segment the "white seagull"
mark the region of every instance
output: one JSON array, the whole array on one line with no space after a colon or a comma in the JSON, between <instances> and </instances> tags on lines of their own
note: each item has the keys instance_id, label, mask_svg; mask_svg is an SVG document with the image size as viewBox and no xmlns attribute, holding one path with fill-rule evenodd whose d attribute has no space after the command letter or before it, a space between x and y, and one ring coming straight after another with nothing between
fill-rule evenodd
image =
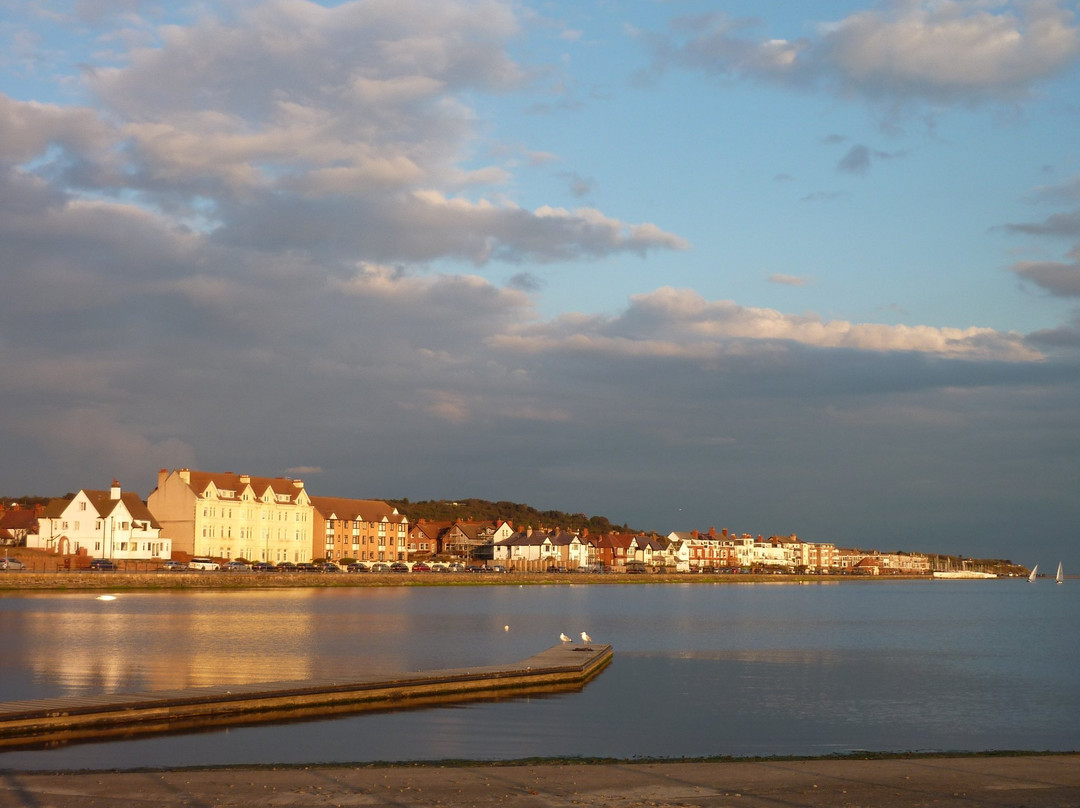
<instances>
[{"instance_id":1,"label":"white seagull","mask_svg":"<svg viewBox=\"0 0 1080 808\"><path fill-rule=\"evenodd\" d=\"M561 642L566 643L571 642L571 638L569 637L564 633L560 633L560 638Z\"/></svg>"},{"instance_id":2,"label":"white seagull","mask_svg":"<svg viewBox=\"0 0 1080 808\"><path fill-rule=\"evenodd\" d=\"M587 633L583 631L581 634L581 638L584 643L591 643L592 641L591 637Z\"/></svg>"}]
</instances>

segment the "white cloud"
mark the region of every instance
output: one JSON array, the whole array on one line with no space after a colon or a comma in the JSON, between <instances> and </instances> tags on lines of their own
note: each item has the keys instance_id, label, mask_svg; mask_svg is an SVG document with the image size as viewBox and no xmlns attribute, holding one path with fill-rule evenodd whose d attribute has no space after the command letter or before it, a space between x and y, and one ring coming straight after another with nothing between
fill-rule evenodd
<instances>
[{"instance_id":1,"label":"white cloud","mask_svg":"<svg viewBox=\"0 0 1080 808\"><path fill-rule=\"evenodd\" d=\"M809 278L801 276L778 273L774 273L769 276L768 280L771 284L790 286L805 286L812 282Z\"/></svg>"},{"instance_id":2,"label":"white cloud","mask_svg":"<svg viewBox=\"0 0 1080 808\"><path fill-rule=\"evenodd\" d=\"M664 356L707 360L752 349L774 350L774 343L791 343L819 349L846 349L876 353L916 353L949 358L1018 362L1038 361L1044 357L1025 343L1021 335L977 327L955 328L857 323L839 320L825 321L815 316L786 314L772 309L745 307L729 301L709 302L693 290L679 290L668 287L631 298L631 306L623 316L575 321L562 320L523 328L519 333L493 341L501 348L533 352L564 351L627 356Z\"/></svg>"},{"instance_id":3,"label":"white cloud","mask_svg":"<svg viewBox=\"0 0 1080 808\"><path fill-rule=\"evenodd\" d=\"M1080 58L1080 29L1070 5L1052 0L1021 2L973 0L892 0L876 9L858 12L840 20L819 25L814 35L797 40L753 38L746 33L751 24L717 15L706 20L692 20L675 27L671 38L657 47L658 64L678 63L720 76L739 76L775 82L793 87L828 86L836 92L892 101L919 100L932 103L975 102L1016 98L1028 94L1036 83L1059 73Z\"/></svg>"}]
</instances>

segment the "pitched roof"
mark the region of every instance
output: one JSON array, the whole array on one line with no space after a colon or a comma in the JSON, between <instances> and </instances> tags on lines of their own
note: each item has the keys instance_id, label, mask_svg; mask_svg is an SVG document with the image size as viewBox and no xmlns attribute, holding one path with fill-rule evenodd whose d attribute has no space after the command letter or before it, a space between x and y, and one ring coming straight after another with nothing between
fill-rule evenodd
<instances>
[{"instance_id":1,"label":"pitched roof","mask_svg":"<svg viewBox=\"0 0 1080 808\"><path fill-rule=\"evenodd\" d=\"M231 472L210 472L189 470L189 487L199 495L212 485L219 490L233 491L238 492L249 486L260 496L270 488L276 496L288 496L291 503L305 487L301 481L283 477L262 477Z\"/></svg>"},{"instance_id":2,"label":"pitched roof","mask_svg":"<svg viewBox=\"0 0 1080 808\"><path fill-rule=\"evenodd\" d=\"M0 530L25 530L33 528L37 524L38 518L38 514L34 508L22 508L14 510L9 510L0 512Z\"/></svg>"},{"instance_id":3,"label":"pitched roof","mask_svg":"<svg viewBox=\"0 0 1080 808\"><path fill-rule=\"evenodd\" d=\"M397 512L395 508L384 501L326 497L311 497L312 506L325 518L335 518L341 520L373 522L385 521L393 523L400 523L408 520L405 516Z\"/></svg>"},{"instance_id":4,"label":"pitched roof","mask_svg":"<svg viewBox=\"0 0 1080 808\"><path fill-rule=\"evenodd\" d=\"M85 494L93 507L101 518L109 516L118 506L122 501L133 520L148 522L152 527L160 528L147 506L135 492L121 492L120 499L114 499L110 490L100 491L83 489L81 493ZM65 506L71 501L66 501Z\"/></svg>"}]
</instances>

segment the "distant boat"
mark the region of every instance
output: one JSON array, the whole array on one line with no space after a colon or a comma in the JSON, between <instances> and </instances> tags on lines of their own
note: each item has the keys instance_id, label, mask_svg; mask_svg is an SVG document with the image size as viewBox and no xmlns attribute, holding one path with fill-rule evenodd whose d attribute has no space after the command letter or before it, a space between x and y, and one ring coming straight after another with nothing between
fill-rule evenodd
<instances>
[{"instance_id":1,"label":"distant boat","mask_svg":"<svg viewBox=\"0 0 1080 808\"><path fill-rule=\"evenodd\" d=\"M1056 583L1062 584L1064 579L1063 572L1062 564L1060 561L1059 563L1056 575Z\"/></svg>"},{"instance_id":2,"label":"distant boat","mask_svg":"<svg viewBox=\"0 0 1080 808\"><path fill-rule=\"evenodd\" d=\"M1036 564L1031 571L1030 575L1028 577L1028 582L1033 582L1036 580L1038 568L1038 564Z\"/></svg>"}]
</instances>

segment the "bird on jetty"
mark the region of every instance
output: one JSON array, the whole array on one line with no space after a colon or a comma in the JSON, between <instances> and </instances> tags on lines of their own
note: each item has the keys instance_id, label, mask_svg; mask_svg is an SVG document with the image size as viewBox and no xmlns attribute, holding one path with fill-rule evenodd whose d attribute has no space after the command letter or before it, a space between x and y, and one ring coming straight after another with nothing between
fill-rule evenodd
<instances>
[{"instance_id":1,"label":"bird on jetty","mask_svg":"<svg viewBox=\"0 0 1080 808\"><path fill-rule=\"evenodd\" d=\"M581 634L581 638L584 643L591 643L592 639L584 630Z\"/></svg>"},{"instance_id":2,"label":"bird on jetty","mask_svg":"<svg viewBox=\"0 0 1080 808\"><path fill-rule=\"evenodd\" d=\"M566 643L571 642L571 638L569 637L564 633L560 633L560 638L561 642Z\"/></svg>"}]
</instances>

